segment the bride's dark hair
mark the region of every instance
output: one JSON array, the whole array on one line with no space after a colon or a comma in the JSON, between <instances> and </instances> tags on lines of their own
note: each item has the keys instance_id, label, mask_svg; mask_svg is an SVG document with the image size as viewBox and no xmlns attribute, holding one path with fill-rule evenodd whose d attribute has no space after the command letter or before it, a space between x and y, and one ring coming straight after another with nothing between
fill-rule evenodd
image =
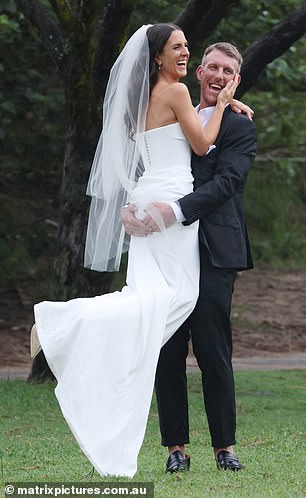
<instances>
[{"instance_id":1,"label":"bride's dark hair","mask_svg":"<svg viewBox=\"0 0 306 498\"><path fill-rule=\"evenodd\" d=\"M150 59L149 68L150 90L150 94L157 81L158 73L159 69L158 65L155 60L156 56L162 53L163 49L169 38L172 32L176 30L182 31L180 27L176 26L175 24L165 23L161 23L150 26L147 30L147 36L149 44Z\"/></svg>"},{"instance_id":2,"label":"bride's dark hair","mask_svg":"<svg viewBox=\"0 0 306 498\"><path fill-rule=\"evenodd\" d=\"M124 117L126 125L129 131L129 135L132 141L137 128L139 108L139 99L141 95L143 85L144 69L146 66L146 59L148 53L145 49L140 52L139 56L134 63L128 85L128 90L127 111ZM148 42L149 54L149 88L148 87L150 97L152 90L157 82L159 67L155 60L158 55L162 53L164 47L173 31L177 30L182 31L178 26L168 23L159 23L151 26L147 29L146 34Z\"/></svg>"}]
</instances>

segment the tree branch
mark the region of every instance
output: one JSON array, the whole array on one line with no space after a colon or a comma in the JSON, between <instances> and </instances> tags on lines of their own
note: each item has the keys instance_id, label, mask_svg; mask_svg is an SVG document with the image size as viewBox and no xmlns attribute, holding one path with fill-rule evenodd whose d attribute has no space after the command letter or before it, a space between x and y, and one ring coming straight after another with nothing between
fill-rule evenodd
<instances>
[{"instance_id":1,"label":"tree branch","mask_svg":"<svg viewBox=\"0 0 306 498\"><path fill-rule=\"evenodd\" d=\"M73 13L69 4L70 3L65 0L50 0L50 3L59 20L59 21L63 27L63 28L69 32L71 32L73 23Z\"/></svg>"},{"instance_id":2,"label":"tree branch","mask_svg":"<svg viewBox=\"0 0 306 498\"><path fill-rule=\"evenodd\" d=\"M265 66L281 55L295 42L303 36L306 31L306 2L302 6L291 13L278 24L254 42L243 54L244 62L241 71L242 80L236 92L237 98L240 98L254 83Z\"/></svg>"},{"instance_id":3,"label":"tree branch","mask_svg":"<svg viewBox=\"0 0 306 498\"><path fill-rule=\"evenodd\" d=\"M111 0L106 9L103 23L100 23L95 57L94 72L94 91L97 101L104 94L109 73L110 68L123 45L126 40L127 32L130 16L139 0Z\"/></svg>"},{"instance_id":4,"label":"tree branch","mask_svg":"<svg viewBox=\"0 0 306 498\"><path fill-rule=\"evenodd\" d=\"M193 50L212 34L214 30L219 23L226 15L229 9L234 5L240 3L240 0L189 0L185 8L173 22L178 25L183 29L190 46Z\"/></svg>"},{"instance_id":5,"label":"tree branch","mask_svg":"<svg viewBox=\"0 0 306 498\"><path fill-rule=\"evenodd\" d=\"M85 70L85 66L92 72L93 58L97 41L97 25L99 24L99 20L103 17L104 1L98 0L78 0L77 5L74 10L74 14L72 18L72 25L67 27L71 34L70 39L73 46L73 50L85 65L81 70ZM55 2L59 0L51 0Z\"/></svg>"},{"instance_id":6,"label":"tree branch","mask_svg":"<svg viewBox=\"0 0 306 498\"><path fill-rule=\"evenodd\" d=\"M23 14L26 19L35 27L38 29L42 41L50 56L54 61L60 70L65 70L66 60L65 37L59 25L58 25L45 6L41 4L39 0L16 0L16 4L18 8Z\"/></svg>"},{"instance_id":7,"label":"tree branch","mask_svg":"<svg viewBox=\"0 0 306 498\"><path fill-rule=\"evenodd\" d=\"M208 12L212 7L214 3L214 0L189 0L185 7L182 11L173 22L181 27L186 34L187 31L191 32L192 28L197 24L201 18L206 16Z\"/></svg>"}]
</instances>

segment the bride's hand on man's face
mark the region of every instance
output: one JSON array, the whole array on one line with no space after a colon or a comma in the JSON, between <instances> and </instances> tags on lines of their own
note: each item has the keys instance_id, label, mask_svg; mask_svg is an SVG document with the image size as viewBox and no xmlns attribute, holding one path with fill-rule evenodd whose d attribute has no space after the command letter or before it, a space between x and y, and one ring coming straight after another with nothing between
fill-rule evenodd
<instances>
[{"instance_id":1,"label":"bride's hand on man's face","mask_svg":"<svg viewBox=\"0 0 306 498\"><path fill-rule=\"evenodd\" d=\"M134 204L130 204L122 208L121 207L120 215L120 219L125 228L128 235L132 235L141 237L145 237L152 232L151 228L146 224L145 224L143 220L138 219L135 215L137 208Z\"/></svg>"},{"instance_id":2,"label":"bride's hand on man's face","mask_svg":"<svg viewBox=\"0 0 306 498\"><path fill-rule=\"evenodd\" d=\"M231 101L235 93L240 80L239 79L239 75L240 74L236 73L233 79L227 83L225 87L221 90L218 96L217 101L222 104L225 105Z\"/></svg>"}]
</instances>

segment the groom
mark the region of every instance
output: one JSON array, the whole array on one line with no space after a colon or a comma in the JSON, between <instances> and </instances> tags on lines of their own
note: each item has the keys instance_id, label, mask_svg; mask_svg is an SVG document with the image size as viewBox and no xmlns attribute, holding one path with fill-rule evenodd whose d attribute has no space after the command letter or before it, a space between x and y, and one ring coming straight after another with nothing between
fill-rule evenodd
<instances>
[{"instance_id":1,"label":"groom","mask_svg":"<svg viewBox=\"0 0 306 498\"><path fill-rule=\"evenodd\" d=\"M186 361L188 353L188 343L191 334L193 350L202 373L204 401L217 468L237 471L244 468L232 449L235 443L236 421L234 380L232 366L232 335L230 317L231 304L237 270L247 270L253 267L244 215L243 193L249 171L256 154L256 136L254 123L244 115L233 113L229 105L225 110L219 134L215 144L204 157L192 156L192 169L194 177L194 192L183 197L175 203L167 204L159 202L153 203L162 216L166 227L179 220L188 225L199 219L200 275L200 287L197 305L189 318L163 347L161 351L156 376L156 389L163 446L168 446L169 456L166 465L166 472L189 470L190 458L185 452L185 444L189 443L188 401L187 394ZM201 87L200 103L197 108L204 127L213 110L219 92L240 70L242 58L235 46L222 42L210 46L205 50L202 63L195 71ZM121 210L121 218L128 234L143 236L158 228L149 216L141 222L134 217L133 205Z\"/></svg>"}]
</instances>

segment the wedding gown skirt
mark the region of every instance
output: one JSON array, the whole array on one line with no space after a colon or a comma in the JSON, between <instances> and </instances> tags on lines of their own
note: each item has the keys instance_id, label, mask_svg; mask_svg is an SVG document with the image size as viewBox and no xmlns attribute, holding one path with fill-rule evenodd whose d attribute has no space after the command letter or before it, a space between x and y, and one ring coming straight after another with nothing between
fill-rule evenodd
<instances>
[{"instance_id":1,"label":"wedding gown skirt","mask_svg":"<svg viewBox=\"0 0 306 498\"><path fill-rule=\"evenodd\" d=\"M187 227L178 222L169 228L152 234L145 238L131 237L126 285L121 291L95 297L74 299L67 302L43 302L35 305L34 309L39 339L48 363L58 382L55 392L63 414L82 450L101 475L119 475L132 477L137 469L137 458L144 437L154 384L155 374L160 349L190 314L195 305L198 293L199 269L197 223ZM179 124L175 124L144 132L142 136L142 153L146 171L134 191L132 201L139 205L139 214L148 202L156 200L164 201L175 200L192 191L192 177L190 169L190 150Z\"/></svg>"}]
</instances>

